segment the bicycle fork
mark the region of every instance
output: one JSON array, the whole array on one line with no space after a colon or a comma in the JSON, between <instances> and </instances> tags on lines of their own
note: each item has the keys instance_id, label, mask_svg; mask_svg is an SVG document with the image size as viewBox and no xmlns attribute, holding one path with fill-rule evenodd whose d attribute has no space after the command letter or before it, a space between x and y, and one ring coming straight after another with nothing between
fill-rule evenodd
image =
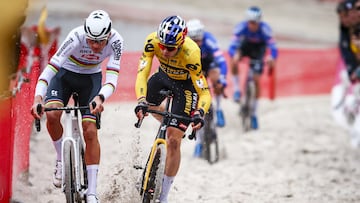
<instances>
[{"instance_id":1,"label":"bicycle fork","mask_svg":"<svg viewBox=\"0 0 360 203\"><path fill-rule=\"evenodd\" d=\"M247 88L246 92L249 106L249 110L250 116L254 114L255 108L254 110L254 105L256 98L256 87L252 70L248 70L251 71L248 75L247 80Z\"/></svg>"},{"instance_id":2,"label":"bicycle fork","mask_svg":"<svg viewBox=\"0 0 360 203\"><path fill-rule=\"evenodd\" d=\"M164 144L166 149L167 145L166 140L161 138L157 138L154 142L153 146L152 146L150 155L146 168L146 170L144 178L143 187L143 191L146 191L147 187L148 180L150 175L151 169L154 159L157 147L160 144Z\"/></svg>"}]
</instances>

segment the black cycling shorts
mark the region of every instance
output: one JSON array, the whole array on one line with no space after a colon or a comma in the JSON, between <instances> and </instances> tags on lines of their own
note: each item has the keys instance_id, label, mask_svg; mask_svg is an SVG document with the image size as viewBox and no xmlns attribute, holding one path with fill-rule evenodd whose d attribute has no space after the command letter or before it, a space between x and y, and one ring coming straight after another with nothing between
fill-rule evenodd
<instances>
[{"instance_id":1,"label":"black cycling shorts","mask_svg":"<svg viewBox=\"0 0 360 203\"><path fill-rule=\"evenodd\" d=\"M152 105L159 106L165 98L164 96L159 93L161 89L167 90L171 90L173 93L173 100L171 110L171 112L182 116L190 117L197 108L198 95L192 83L191 79L185 80L176 80L172 79L165 73L159 68L159 71L153 74L149 79L147 85L147 91L146 100ZM173 118L170 123L170 126L175 127L183 131L185 131L190 122L182 119L177 119Z\"/></svg>"},{"instance_id":2,"label":"black cycling shorts","mask_svg":"<svg viewBox=\"0 0 360 203\"><path fill-rule=\"evenodd\" d=\"M101 87L102 77L102 73L88 74L81 74L77 73L61 68L60 68L58 73L54 76L50 83L48 87L46 96L45 101L46 103L55 102L60 102L65 106L67 105L72 94L76 92L79 97L79 106L87 106L92 100L99 92ZM92 115L89 110L81 110L82 115Z\"/></svg>"},{"instance_id":3,"label":"black cycling shorts","mask_svg":"<svg viewBox=\"0 0 360 203\"><path fill-rule=\"evenodd\" d=\"M256 43L245 41L244 40L239 48L239 49L242 56L246 56L250 58L250 67L254 72L258 74L262 74L263 70L264 62L263 62L266 50L266 42Z\"/></svg>"}]
</instances>

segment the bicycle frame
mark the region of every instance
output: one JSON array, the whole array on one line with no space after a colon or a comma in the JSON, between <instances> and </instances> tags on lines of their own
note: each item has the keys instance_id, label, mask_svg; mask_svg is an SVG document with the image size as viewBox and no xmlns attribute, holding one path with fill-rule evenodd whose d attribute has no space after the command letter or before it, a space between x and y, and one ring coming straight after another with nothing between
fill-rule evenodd
<instances>
[{"instance_id":1,"label":"bicycle frame","mask_svg":"<svg viewBox=\"0 0 360 203\"><path fill-rule=\"evenodd\" d=\"M61 187L66 196L67 202L74 202L72 201L81 202L85 199L85 193L87 189L87 175L84 156L85 148L85 144L84 139L82 135L82 129L79 123L79 110L89 109L89 106L78 106L77 99L77 94L73 94L75 106L71 107L65 107L45 108L44 111L65 111L65 115L63 115L64 133L63 131L62 143L61 148L62 146L62 182ZM100 114L96 114L96 125L99 130L100 127ZM38 119L35 123L38 131L40 131L40 122ZM36 107L39 114L42 108L41 103ZM92 105L94 108L97 104L93 101ZM70 146L72 148L67 148ZM70 112L73 111L73 114Z\"/></svg>"},{"instance_id":2,"label":"bicycle frame","mask_svg":"<svg viewBox=\"0 0 360 203\"><path fill-rule=\"evenodd\" d=\"M140 191L140 195L143 195L143 202L149 202L152 200L154 203L157 197L158 199L157 193L160 192L162 183L162 178L164 174L165 166L165 162L167 151L166 135L167 129L172 118L187 119L193 123L193 119L186 117L174 114L169 110L170 105L172 101L172 95L171 91L161 91L160 94L167 96L166 100L165 111L163 112L155 110L148 109L147 112L157 114L163 116L158 132L152 146L146 165L145 169L141 167L136 167L134 168L144 169L142 180L142 187ZM154 189L153 193L150 195L155 194L151 199L147 196L145 196L149 194L148 187L152 170L156 170L157 173L160 167L161 174L157 174L151 178L158 182L155 183L155 188L149 188ZM157 153L160 148L160 152L159 165L161 161L161 164L158 168L153 169L153 164ZM191 124L185 134L186 135L192 134L192 129ZM141 118L135 125L135 127L139 128L142 122ZM189 135L190 140L191 139Z\"/></svg>"},{"instance_id":3,"label":"bicycle frame","mask_svg":"<svg viewBox=\"0 0 360 203\"><path fill-rule=\"evenodd\" d=\"M146 191L147 189L149 178L153 164L155 156L155 154L157 150L159 145L163 144L166 151L167 147L166 136L167 126L168 126L171 114L168 114L171 101L172 101L172 97L168 94L167 101L165 107L165 115L163 115L163 118L156 137L152 146L149 157L147 165L145 172L143 184L143 191ZM159 112L151 110L147 112L154 113L159 113Z\"/></svg>"}]
</instances>

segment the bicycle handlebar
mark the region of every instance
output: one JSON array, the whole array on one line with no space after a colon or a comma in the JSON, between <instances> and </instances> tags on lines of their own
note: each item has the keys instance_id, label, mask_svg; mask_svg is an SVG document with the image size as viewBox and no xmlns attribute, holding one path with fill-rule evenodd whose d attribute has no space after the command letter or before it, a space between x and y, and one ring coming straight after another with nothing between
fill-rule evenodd
<instances>
[{"instance_id":1,"label":"bicycle handlebar","mask_svg":"<svg viewBox=\"0 0 360 203\"><path fill-rule=\"evenodd\" d=\"M88 106L66 106L64 107L56 107L44 108L44 110L45 112L50 111L69 111L82 110L86 110L91 108ZM97 129L100 129L101 125L101 113L98 113L94 116L96 116L96 125ZM35 119L35 123L36 129L38 132L41 130L40 122L40 119ZM38 114L40 114L42 110L42 105L40 104L38 104L36 109ZM96 107L96 103L93 101L91 104L94 109Z\"/></svg>"},{"instance_id":2,"label":"bicycle handlebar","mask_svg":"<svg viewBox=\"0 0 360 203\"><path fill-rule=\"evenodd\" d=\"M171 112L165 112L156 110L148 109L147 109L145 113L144 111L144 115L146 113L154 113L162 116L167 117L171 119L171 118L175 118L189 121L190 122L195 122L195 120L194 118L178 115ZM188 138L191 140L195 138L195 133L192 133L192 126L191 128L188 132L188 130L185 131L185 136L188 135ZM138 119L137 123L135 123L135 127L138 128L140 128L144 117L142 119Z\"/></svg>"}]
</instances>

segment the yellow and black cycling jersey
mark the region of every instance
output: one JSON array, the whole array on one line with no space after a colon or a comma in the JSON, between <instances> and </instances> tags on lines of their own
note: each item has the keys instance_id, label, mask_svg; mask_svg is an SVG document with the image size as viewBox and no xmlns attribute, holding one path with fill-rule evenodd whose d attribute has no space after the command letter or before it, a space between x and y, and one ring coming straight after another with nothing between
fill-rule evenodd
<instances>
[{"instance_id":1,"label":"yellow and black cycling jersey","mask_svg":"<svg viewBox=\"0 0 360 203\"><path fill-rule=\"evenodd\" d=\"M360 47L356 44L353 42L351 42L350 45L351 51L355 54L360 54Z\"/></svg>"},{"instance_id":2,"label":"yellow and black cycling jersey","mask_svg":"<svg viewBox=\"0 0 360 203\"><path fill-rule=\"evenodd\" d=\"M153 57L156 56L160 63L160 69L170 78L176 80L191 80L195 89L199 96L197 107L199 109L203 109L206 113L210 107L211 97L207 82L202 72L201 61L201 54L200 49L194 41L187 37L186 37L184 42L178 50L178 53L173 57L167 58L162 55L159 45L160 41L157 37L157 33L153 32L147 36L145 43L143 52L139 62L138 70L135 88L138 101L146 97L147 89L147 82L151 69Z\"/></svg>"}]
</instances>

